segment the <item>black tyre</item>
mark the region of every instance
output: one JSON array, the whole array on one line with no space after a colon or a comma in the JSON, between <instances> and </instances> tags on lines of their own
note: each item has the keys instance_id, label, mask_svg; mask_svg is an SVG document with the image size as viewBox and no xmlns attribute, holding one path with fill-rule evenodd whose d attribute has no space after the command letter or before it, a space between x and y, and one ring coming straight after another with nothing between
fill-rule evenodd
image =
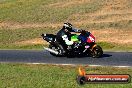
<instances>
[{"instance_id":1,"label":"black tyre","mask_svg":"<svg viewBox=\"0 0 132 88\"><path fill-rule=\"evenodd\" d=\"M86 81L86 78L83 76L77 76L76 80L79 85L84 85Z\"/></svg>"},{"instance_id":2,"label":"black tyre","mask_svg":"<svg viewBox=\"0 0 132 88\"><path fill-rule=\"evenodd\" d=\"M103 55L103 51L101 47L98 45L94 47L92 51L92 57L94 58L98 58L102 56Z\"/></svg>"}]
</instances>

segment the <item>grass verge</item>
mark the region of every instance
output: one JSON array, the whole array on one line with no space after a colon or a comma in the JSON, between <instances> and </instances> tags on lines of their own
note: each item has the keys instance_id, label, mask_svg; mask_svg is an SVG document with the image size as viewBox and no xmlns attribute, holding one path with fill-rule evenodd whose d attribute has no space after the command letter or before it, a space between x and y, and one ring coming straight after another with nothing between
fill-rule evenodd
<instances>
[{"instance_id":1,"label":"grass verge","mask_svg":"<svg viewBox=\"0 0 132 88\"><path fill-rule=\"evenodd\" d=\"M55 33L56 31L57 30L50 27L46 27L48 28L27 28L13 29L7 29L9 28L4 29L0 29L0 34L1 32L0 37L0 44L10 44L16 42L22 41L30 39L33 39L37 37L41 37L41 34L44 33Z\"/></svg>"},{"instance_id":2,"label":"grass verge","mask_svg":"<svg viewBox=\"0 0 132 88\"><path fill-rule=\"evenodd\" d=\"M132 46L128 44L129 45L125 44L119 44L115 43L103 42L98 42L97 44L101 46L102 47L104 51L127 51L125 52L130 51L131 53L132 49Z\"/></svg>"},{"instance_id":3,"label":"grass verge","mask_svg":"<svg viewBox=\"0 0 132 88\"><path fill-rule=\"evenodd\" d=\"M83 14L84 13L88 13L93 12L101 8L102 6L100 2L101 0L92 0L91 3L87 2L80 4L73 5L69 5L65 7L60 7L52 6L52 4L60 4L57 6L60 6L64 4L69 2L68 0L37 0L23 0L19 1L15 0L14 1L10 0L2 0L0 4L1 4L0 9L0 20L3 21L12 21L24 23L25 22L55 22L62 22L67 19L68 19L69 16L73 14L79 13ZM74 1L76 0L72 0L71 2Z\"/></svg>"},{"instance_id":4,"label":"grass verge","mask_svg":"<svg viewBox=\"0 0 132 88\"><path fill-rule=\"evenodd\" d=\"M0 39L0 49L41 49L44 47L42 46L47 46L47 44L22 44L17 43L17 42L26 41L37 38L40 38L42 33L55 33L57 32L59 28L57 29L51 27L47 27L45 28L28 28L12 29L7 28L5 29L0 29L0 34L1 32ZM103 49L103 50L120 51L131 51L132 49L132 48L131 44L119 44L115 43L103 42L99 42L96 44L99 44ZM36 42L38 41L34 41L32 42Z\"/></svg>"},{"instance_id":5,"label":"grass verge","mask_svg":"<svg viewBox=\"0 0 132 88\"><path fill-rule=\"evenodd\" d=\"M45 65L39 65L21 64L7 64L1 63L0 66L0 88L54 88L52 87L57 88L131 88L132 84L132 83L126 84L88 84L81 86L76 83L76 80L75 80L78 73L78 66L72 67L74 66L63 66ZM86 70L88 74L128 74L132 75L132 68L126 68L108 67L86 67Z\"/></svg>"},{"instance_id":6,"label":"grass verge","mask_svg":"<svg viewBox=\"0 0 132 88\"><path fill-rule=\"evenodd\" d=\"M82 24L81 27L82 28L88 29L86 28L90 29L94 29L92 28L99 29L104 29L111 28L123 30L127 29L131 30L132 26L132 20L122 20L122 21L108 22L101 22L95 23L97 22L93 23L95 22L92 23Z\"/></svg>"}]
</instances>

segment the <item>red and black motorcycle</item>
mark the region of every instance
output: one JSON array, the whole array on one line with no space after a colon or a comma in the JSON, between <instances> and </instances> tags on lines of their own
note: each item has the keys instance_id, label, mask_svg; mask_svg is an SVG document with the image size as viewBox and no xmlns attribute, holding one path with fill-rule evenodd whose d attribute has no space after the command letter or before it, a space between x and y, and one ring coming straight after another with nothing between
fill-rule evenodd
<instances>
[{"instance_id":1,"label":"red and black motorcycle","mask_svg":"<svg viewBox=\"0 0 132 88\"><path fill-rule=\"evenodd\" d=\"M67 56L65 57L74 56L79 56L77 55L81 56L83 55L88 56L86 55L91 56L95 58L98 58L102 56L103 55L103 51L101 47L95 43L95 37L89 32L85 31L79 34L80 35L75 34L71 34L71 38L70 39L75 43L70 47L72 47L70 51L69 49L64 55L64 53L62 54L63 51L62 50L61 45L58 44L56 40L56 35L50 34L43 34L41 35L45 41L46 40L48 43L49 41L49 46L48 48L44 47L45 49L45 50L49 51L51 55L56 56Z\"/></svg>"}]
</instances>

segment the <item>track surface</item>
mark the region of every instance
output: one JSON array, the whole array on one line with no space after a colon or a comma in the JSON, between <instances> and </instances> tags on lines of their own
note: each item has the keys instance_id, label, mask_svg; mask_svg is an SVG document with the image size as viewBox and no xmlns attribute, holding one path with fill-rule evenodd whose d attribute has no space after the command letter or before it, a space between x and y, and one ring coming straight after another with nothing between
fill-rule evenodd
<instances>
[{"instance_id":1,"label":"track surface","mask_svg":"<svg viewBox=\"0 0 132 88\"><path fill-rule=\"evenodd\" d=\"M6 63L4 62L11 63L42 63L59 64L73 64L94 65L112 66L132 66L132 52L104 52L104 53L103 57L99 58L85 57L77 58L73 58L59 57L55 57L50 55L49 52L44 51L40 50L0 50L0 60L1 64L2 62Z\"/></svg>"}]
</instances>

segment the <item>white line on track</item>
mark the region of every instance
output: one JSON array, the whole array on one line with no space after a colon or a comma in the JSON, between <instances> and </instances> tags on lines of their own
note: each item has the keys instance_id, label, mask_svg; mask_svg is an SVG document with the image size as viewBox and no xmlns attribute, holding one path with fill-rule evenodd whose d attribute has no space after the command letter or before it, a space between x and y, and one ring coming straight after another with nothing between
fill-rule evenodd
<instances>
[{"instance_id":1,"label":"white line on track","mask_svg":"<svg viewBox=\"0 0 132 88\"><path fill-rule=\"evenodd\" d=\"M37 65L38 64L42 64L47 65L45 64L57 65L70 66L84 66L97 67L102 67L100 66L104 67L105 65L87 65L75 64L60 64L48 63L24 63L27 64L33 64ZM132 67L132 66L110 66L108 65L108 67L114 67L125 68ZM107 66L107 65L106 65L106 66Z\"/></svg>"}]
</instances>

